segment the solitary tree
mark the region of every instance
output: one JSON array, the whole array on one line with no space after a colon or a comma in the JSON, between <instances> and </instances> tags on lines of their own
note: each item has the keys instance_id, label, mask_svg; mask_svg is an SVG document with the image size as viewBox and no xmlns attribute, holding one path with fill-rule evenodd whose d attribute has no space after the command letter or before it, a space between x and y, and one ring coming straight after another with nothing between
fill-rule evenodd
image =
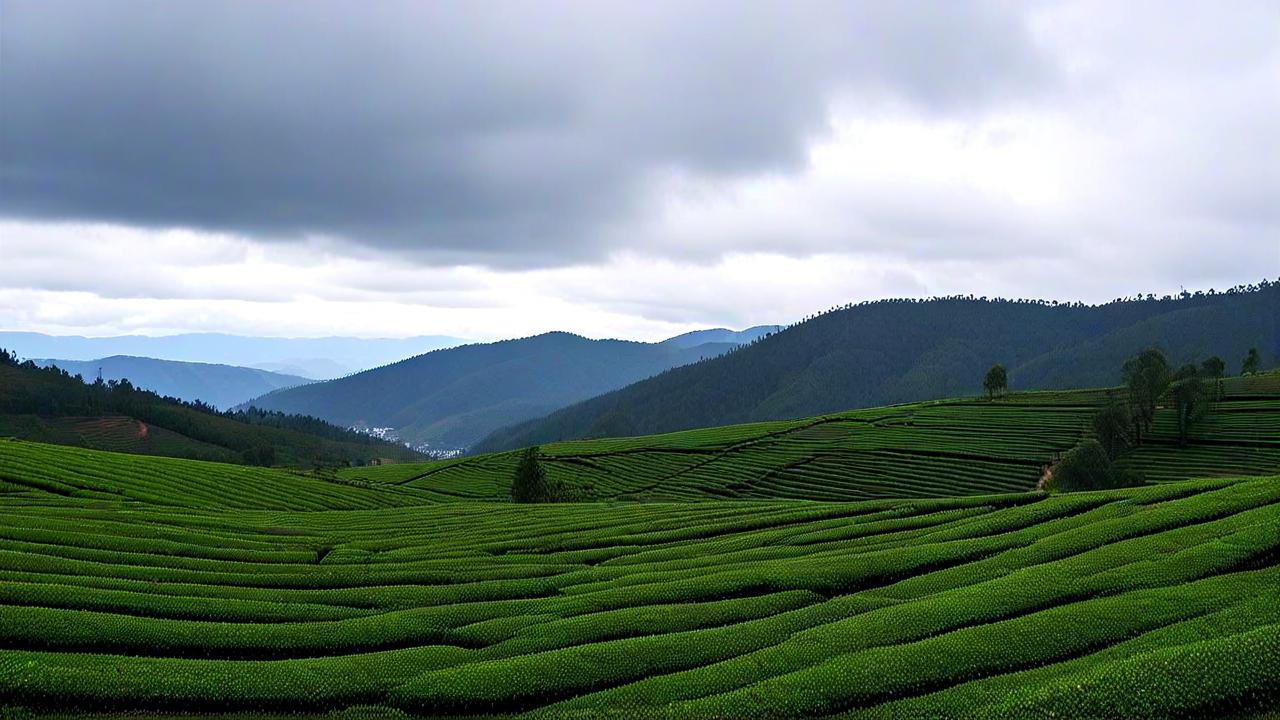
<instances>
[{"instance_id":1,"label":"solitary tree","mask_svg":"<svg viewBox=\"0 0 1280 720\"><path fill-rule=\"evenodd\" d=\"M1190 426L1207 414L1209 394L1208 388L1194 365L1188 364L1179 369L1175 376L1171 391L1176 407L1178 419L1179 441L1181 446L1186 447Z\"/></svg>"},{"instance_id":2,"label":"solitary tree","mask_svg":"<svg viewBox=\"0 0 1280 720\"><path fill-rule=\"evenodd\" d=\"M1110 459L1114 459L1130 447L1133 443L1133 422L1129 410L1120 402L1113 400L1099 410L1092 419L1092 425L1095 437Z\"/></svg>"},{"instance_id":3,"label":"solitary tree","mask_svg":"<svg viewBox=\"0 0 1280 720\"><path fill-rule=\"evenodd\" d=\"M1210 385L1209 393L1214 401L1220 400L1222 396L1222 379L1225 374L1226 365L1223 359L1217 356L1213 356L1202 362L1200 370L1201 377Z\"/></svg>"},{"instance_id":4,"label":"solitary tree","mask_svg":"<svg viewBox=\"0 0 1280 720\"><path fill-rule=\"evenodd\" d=\"M539 460L539 449L536 445L526 449L522 454L516 467L511 489L511 498L513 502L524 503L543 502L547 500L548 489L545 472Z\"/></svg>"},{"instance_id":5,"label":"solitary tree","mask_svg":"<svg viewBox=\"0 0 1280 720\"><path fill-rule=\"evenodd\" d=\"M996 363L987 372L983 384L989 398L993 399L996 395L1004 393L1007 389L1007 372L1003 365Z\"/></svg>"},{"instance_id":6,"label":"solitary tree","mask_svg":"<svg viewBox=\"0 0 1280 720\"><path fill-rule=\"evenodd\" d=\"M1150 348L1127 360L1122 367L1122 376L1129 392L1130 406L1134 416L1134 426L1136 439L1140 441L1143 433L1149 430L1159 398L1168 388L1171 381L1171 372L1167 361L1161 351L1154 348Z\"/></svg>"},{"instance_id":7,"label":"solitary tree","mask_svg":"<svg viewBox=\"0 0 1280 720\"><path fill-rule=\"evenodd\" d=\"M1260 358L1256 347L1251 347L1242 362L1242 375L1246 375L1255 373L1259 370Z\"/></svg>"},{"instance_id":8,"label":"solitary tree","mask_svg":"<svg viewBox=\"0 0 1280 720\"><path fill-rule=\"evenodd\" d=\"M1212 356L1202 362L1200 371L1202 376L1206 379L1219 379L1223 377L1225 373L1225 362L1219 356Z\"/></svg>"}]
</instances>

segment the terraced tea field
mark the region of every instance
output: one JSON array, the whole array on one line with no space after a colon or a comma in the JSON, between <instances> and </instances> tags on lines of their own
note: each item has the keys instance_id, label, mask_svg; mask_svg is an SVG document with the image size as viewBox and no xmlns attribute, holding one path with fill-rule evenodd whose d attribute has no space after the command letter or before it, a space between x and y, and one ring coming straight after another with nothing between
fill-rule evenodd
<instances>
[{"instance_id":1,"label":"terraced tea field","mask_svg":"<svg viewBox=\"0 0 1280 720\"><path fill-rule=\"evenodd\" d=\"M1060 496L1026 491L1044 461L1074 442L1099 393L1025 394L997 403L955 401L863 411L807 421L731 427L646 438L567 443L546 448L553 471L617 497L679 497L707 502L605 502L552 505L483 502L503 495L509 455L469 458L423 466L387 466L330 474L299 473L0 440L0 716L405 718L409 717L690 718L829 716L878 718L1169 717L1237 716L1280 709L1280 465L1264 476L1174 481L1191 472L1216 475L1266 466L1276 449L1276 380L1236 382L1186 450L1159 441L1129 459L1159 469L1158 485ZM1169 436L1162 414L1156 440Z\"/></svg>"},{"instance_id":2,"label":"terraced tea field","mask_svg":"<svg viewBox=\"0 0 1280 720\"><path fill-rule=\"evenodd\" d=\"M1223 712L1272 705L1280 693L1280 555L1280 477L1203 481L1076 495L1023 494L852 503L768 502L530 506L468 503L303 512L161 507L145 503L10 492L0 512L0 698L31 710L315 711L374 705L414 714L528 713L551 717L635 716L710 717L851 714L871 717L998 716Z\"/></svg>"},{"instance_id":3,"label":"terraced tea field","mask_svg":"<svg viewBox=\"0 0 1280 720\"><path fill-rule=\"evenodd\" d=\"M868 409L803 420L738 425L645 437L566 442L542 446L545 471L570 486L589 488L599 498L652 500L795 499L840 501L894 497L927 497L1026 491L1034 487L1044 466L1081 440L1098 405L1119 389L1015 393L995 402L971 398ZM1223 380L1223 394L1208 416L1193 428L1188 449L1178 447L1175 409L1159 408L1151 437L1126 463L1156 483L1208 476L1267 474L1280 470L1280 373ZM506 498L518 453L504 453L429 463L342 470L340 474L424 491L439 501Z\"/></svg>"}]
</instances>

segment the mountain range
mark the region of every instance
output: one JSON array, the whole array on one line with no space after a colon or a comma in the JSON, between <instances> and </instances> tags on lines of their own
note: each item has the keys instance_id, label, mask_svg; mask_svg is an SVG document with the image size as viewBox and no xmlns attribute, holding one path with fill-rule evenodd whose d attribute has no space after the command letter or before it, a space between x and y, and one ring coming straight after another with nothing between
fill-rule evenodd
<instances>
[{"instance_id":1,"label":"mountain range","mask_svg":"<svg viewBox=\"0 0 1280 720\"><path fill-rule=\"evenodd\" d=\"M0 332L0 346L27 358L57 358L69 360L90 360L119 355L191 362L224 364L261 369L313 379L326 379L381 365L428 351L463 344L465 340L447 336L421 336L406 338L365 338L343 337L303 338L263 337L210 333L192 333L161 336L133 335L106 337L56 336L27 332Z\"/></svg>"},{"instance_id":2,"label":"mountain range","mask_svg":"<svg viewBox=\"0 0 1280 720\"><path fill-rule=\"evenodd\" d=\"M394 427L402 440L444 449L466 448L500 427L527 420L684 364L720 355L740 345L733 340L762 337L770 328L761 327L744 331L714 330L704 337L729 338L730 342L699 342L696 333L657 343L589 339L561 331L519 339L438 350L335 380L272 392L245 404L264 409L315 416L342 426Z\"/></svg>"},{"instance_id":3,"label":"mountain range","mask_svg":"<svg viewBox=\"0 0 1280 720\"><path fill-rule=\"evenodd\" d=\"M980 393L984 373L994 362L1006 365L1011 388L1050 389L1117 385L1124 360L1147 347L1161 347L1175 366L1217 355L1236 370L1249 347L1258 348L1264 368L1275 365L1280 354L1280 283L1265 281L1219 293L1184 293L1157 299L1151 295L1099 305L960 297L925 300L885 300L841 307L818 315L720 357L681 367L495 433L472 447L477 453L562 440L610 435L641 435L746 422L803 417L848 409Z\"/></svg>"},{"instance_id":4,"label":"mountain range","mask_svg":"<svg viewBox=\"0 0 1280 720\"><path fill-rule=\"evenodd\" d=\"M199 400L218 409L227 409L246 400L277 389L306 384L314 381L300 376L277 373L259 369L219 364L178 361L128 356L113 356L87 361L52 359L35 360L38 365L58 367L73 375L80 375L91 383L100 371L104 380L128 379L135 386L153 391L161 395L192 401Z\"/></svg>"}]
</instances>

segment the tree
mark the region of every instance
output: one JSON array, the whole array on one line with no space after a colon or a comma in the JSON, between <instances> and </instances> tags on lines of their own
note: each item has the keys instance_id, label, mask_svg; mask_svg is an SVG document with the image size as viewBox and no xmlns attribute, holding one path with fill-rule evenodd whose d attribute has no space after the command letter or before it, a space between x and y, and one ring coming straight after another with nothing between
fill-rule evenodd
<instances>
[{"instance_id":1,"label":"tree","mask_svg":"<svg viewBox=\"0 0 1280 720\"><path fill-rule=\"evenodd\" d=\"M1179 441L1181 446L1186 447L1190 426L1202 418L1207 414L1209 397L1208 387L1202 378L1198 369L1193 365L1187 364L1177 371L1171 390L1178 416Z\"/></svg>"},{"instance_id":2,"label":"tree","mask_svg":"<svg viewBox=\"0 0 1280 720\"><path fill-rule=\"evenodd\" d=\"M1225 373L1225 362L1219 356L1212 356L1201 363L1201 375L1207 379L1221 379Z\"/></svg>"},{"instance_id":3,"label":"tree","mask_svg":"<svg viewBox=\"0 0 1280 720\"><path fill-rule=\"evenodd\" d=\"M1223 392L1222 383L1222 379L1225 374L1226 365L1223 359L1217 356L1212 356L1201 363L1200 374L1210 386L1209 393L1213 401L1221 400Z\"/></svg>"},{"instance_id":4,"label":"tree","mask_svg":"<svg viewBox=\"0 0 1280 720\"><path fill-rule=\"evenodd\" d=\"M1260 361L1258 350L1256 347L1251 347L1242 362L1242 367L1241 374L1246 375L1258 372Z\"/></svg>"},{"instance_id":5,"label":"tree","mask_svg":"<svg viewBox=\"0 0 1280 720\"><path fill-rule=\"evenodd\" d=\"M992 365L986 374L983 385L987 393L989 398L993 399L998 394L1003 394L1007 389L1008 384L1007 379L1007 372L1003 365L997 363Z\"/></svg>"},{"instance_id":6,"label":"tree","mask_svg":"<svg viewBox=\"0 0 1280 720\"><path fill-rule=\"evenodd\" d=\"M1112 400L1095 414L1092 420L1092 427L1096 438L1110 459L1115 459L1133 444L1133 426L1132 415L1122 402Z\"/></svg>"},{"instance_id":7,"label":"tree","mask_svg":"<svg viewBox=\"0 0 1280 720\"><path fill-rule=\"evenodd\" d=\"M1149 430L1159 399L1168 388L1171 381L1170 367L1162 352L1155 348L1149 348L1126 361L1122 368L1122 377L1129 392L1130 406L1134 416L1135 439L1140 442L1143 433Z\"/></svg>"},{"instance_id":8,"label":"tree","mask_svg":"<svg viewBox=\"0 0 1280 720\"><path fill-rule=\"evenodd\" d=\"M1141 478L1114 466L1101 444L1097 440L1089 439L1066 453L1052 469L1046 488L1058 492L1068 492L1133 486L1142 484Z\"/></svg>"},{"instance_id":9,"label":"tree","mask_svg":"<svg viewBox=\"0 0 1280 720\"><path fill-rule=\"evenodd\" d=\"M560 499L559 484L548 479L540 461L540 447L534 446L528 448L522 453L515 470L511 491L512 502L525 503L555 502Z\"/></svg>"}]
</instances>

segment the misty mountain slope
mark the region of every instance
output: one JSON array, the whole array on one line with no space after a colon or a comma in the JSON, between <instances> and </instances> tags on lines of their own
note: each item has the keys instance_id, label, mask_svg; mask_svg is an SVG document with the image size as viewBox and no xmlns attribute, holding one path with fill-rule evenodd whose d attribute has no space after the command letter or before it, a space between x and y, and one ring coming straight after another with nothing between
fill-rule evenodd
<instances>
[{"instance_id":1,"label":"misty mountain slope","mask_svg":"<svg viewBox=\"0 0 1280 720\"><path fill-rule=\"evenodd\" d=\"M403 439L443 447L467 447L499 427L526 420L677 366L722 353L735 345L714 343L688 347L614 340L592 340L560 331L521 339L439 350L336 380L273 392L250 402L259 408L312 415L346 427L362 423L373 427L395 427Z\"/></svg>"},{"instance_id":2,"label":"misty mountain slope","mask_svg":"<svg viewBox=\"0 0 1280 720\"><path fill-rule=\"evenodd\" d=\"M319 338L260 337L213 333L190 333L162 336L131 335L106 337L59 336L28 332L4 332L0 333L0 345L25 358L60 358L72 360L87 360L120 355L190 362L217 363L303 376L309 379L328 379L437 349L463 344L464 340L446 336L423 336L404 338L323 337Z\"/></svg>"},{"instance_id":3,"label":"misty mountain slope","mask_svg":"<svg viewBox=\"0 0 1280 720\"><path fill-rule=\"evenodd\" d=\"M721 357L674 370L491 435L474 448L480 452L590 436L606 417L630 429L631 434L648 434L753 421L802 417L861 407L979 393L984 371L997 361L1009 368L1011 386L1018 389L1083 387L1116 384L1123 360L1149 345L1162 347L1175 365L1219 354L1234 371L1248 347L1259 347L1265 367L1276 364L1280 285L1269 282L1245 292L1117 302L1094 306L961 298L878 301L825 313Z\"/></svg>"},{"instance_id":4,"label":"misty mountain slope","mask_svg":"<svg viewBox=\"0 0 1280 720\"><path fill-rule=\"evenodd\" d=\"M737 331L724 328L705 329L688 332L665 340L661 344L687 348L710 343L725 343L739 345L750 343L768 334L782 330L784 326L770 325L760 325Z\"/></svg>"},{"instance_id":5,"label":"misty mountain slope","mask_svg":"<svg viewBox=\"0 0 1280 720\"><path fill-rule=\"evenodd\" d=\"M225 409L271 391L283 388L306 384L312 381L303 377L231 365L164 360L144 357L114 356L86 361L54 359L37 360L37 365L58 367L73 375L78 374L91 383L101 368L103 380L128 379L134 386L188 401L200 400L220 409Z\"/></svg>"}]
</instances>

